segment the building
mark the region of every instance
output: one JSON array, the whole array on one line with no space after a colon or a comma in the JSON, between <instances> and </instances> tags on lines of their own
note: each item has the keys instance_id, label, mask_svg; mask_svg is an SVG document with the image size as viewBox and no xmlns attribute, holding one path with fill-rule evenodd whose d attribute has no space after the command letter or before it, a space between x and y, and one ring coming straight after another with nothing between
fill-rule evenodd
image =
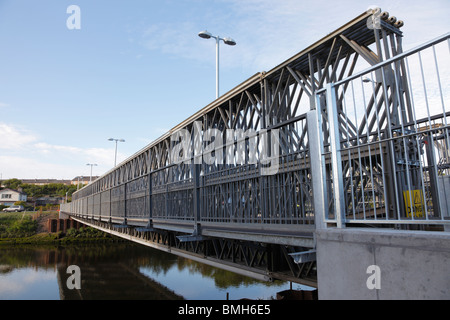
<instances>
[{"instance_id":1,"label":"building","mask_svg":"<svg viewBox=\"0 0 450 320\"><path fill-rule=\"evenodd\" d=\"M7 189L4 189L0 190L0 205L5 205L9 206L14 205L15 202L22 201L27 201L27 194L20 191L15 190L6 188Z\"/></svg>"},{"instance_id":2,"label":"building","mask_svg":"<svg viewBox=\"0 0 450 320\"><path fill-rule=\"evenodd\" d=\"M23 184L40 185L40 186L50 184L60 184L71 185L73 181L69 180L65 180L51 179L23 179L21 180Z\"/></svg>"},{"instance_id":3,"label":"building","mask_svg":"<svg viewBox=\"0 0 450 320\"><path fill-rule=\"evenodd\" d=\"M83 185L89 184L90 180L94 181L100 177L98 176L92 176L92 178L89 176L78 176L73 179L72 179L71 183L72 185L85 184Z\"/></svg>"},{"instance_id":4,"label":"building","mask_svg":"<svg viewBox=\"0 0 450 320\"><path fill-rule=\"evenodd\" d=\"M35 206L56 205L64 203L65 203L65 198L63 197L56 197L48 196L44 196L42 197L38 197L34 199L35 203Z\"/></svg>"}]
</instances>

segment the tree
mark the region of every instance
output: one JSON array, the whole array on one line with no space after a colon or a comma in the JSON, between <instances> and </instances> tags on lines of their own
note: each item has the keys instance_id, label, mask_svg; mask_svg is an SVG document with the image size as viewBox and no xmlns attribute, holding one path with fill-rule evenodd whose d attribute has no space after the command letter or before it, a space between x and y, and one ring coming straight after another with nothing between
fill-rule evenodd
<instances>
[{"instance_id":1,"label":"tree","mask_svg":"<svg viewBox=\"0 0 450 320\"><path fill-rule=\"evenodd\" d=\"M4 181L3 184L6 188L17 190L20 186L22 183L22 181L15 178L11 179L9 179Z\"/></svg>"}]
</instances>

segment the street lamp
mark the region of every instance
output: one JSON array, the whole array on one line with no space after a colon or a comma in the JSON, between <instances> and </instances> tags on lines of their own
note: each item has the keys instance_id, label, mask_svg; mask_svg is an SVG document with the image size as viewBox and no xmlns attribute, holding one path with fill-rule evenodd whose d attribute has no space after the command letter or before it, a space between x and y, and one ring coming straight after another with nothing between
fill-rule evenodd
<instances>
[{"instance_id":1,"label":"street lamp","mask_svg":"<svg viewBox=\"0 0 450 320\"><path fill-rule=\"evenodd\" d=\"M93 182L92 181L92 170L93 166L97 166L97 164L89 164L89 163L85 165L90 166L91 166L90 180L89 183Z\"/></svg>"},{"instance_id":2,"label":"street lamp","mask_svg":"<svg viewBox=\"0 0 450 320\"><path fill-rule=\"evenodd\" d=\"M216 40L216 100L219 96L219 45L221 39L225 44L232 46L236 46L236 41L229 37L223 38L218 37L220 36L214 36L209 32L205 30L199 33L198 36L204 39L208 39L213 38Z\"/></svg>"},{"instance_id":3,"label":"street lamp","mask_svg":"<svg viewBox=\"0 0 450 320\"><path fill-rule=\"evenodd\" d=\"M125 140L123 139L119 139L109 138L108 141L114 141L116 142L115 153L115 158L114 167L116 166L117 152L117 143L120 142L125 142Z\"/></svg>"}]
</instances>

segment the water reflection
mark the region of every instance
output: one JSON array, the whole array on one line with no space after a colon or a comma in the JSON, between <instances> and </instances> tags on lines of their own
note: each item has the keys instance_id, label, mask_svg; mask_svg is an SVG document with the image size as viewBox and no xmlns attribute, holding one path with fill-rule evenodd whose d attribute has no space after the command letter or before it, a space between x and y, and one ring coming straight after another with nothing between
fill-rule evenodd
<instances>
[{"instance_id":1,"label":"water reflection","mask_svg":"<svg viewBox=\"0 0 450 320\"><path fill-rule=\"evenodd\" d=\"M281 282L270 283L258 281L244 276L212 267L157 250L134 244L119 244L61 247L0 247L0 299L29 299L38 300L65 299L69 300L78 299L149 299L153 300L194 299L225 299L228 292L231 299L249 298L254 299L267 299L275 296L276 292L287 288L289 284ZM66 284L70 274L66 274L69 265L78 265L81 271L81 290L69 290Z\"/></svg>"}]
</instances>

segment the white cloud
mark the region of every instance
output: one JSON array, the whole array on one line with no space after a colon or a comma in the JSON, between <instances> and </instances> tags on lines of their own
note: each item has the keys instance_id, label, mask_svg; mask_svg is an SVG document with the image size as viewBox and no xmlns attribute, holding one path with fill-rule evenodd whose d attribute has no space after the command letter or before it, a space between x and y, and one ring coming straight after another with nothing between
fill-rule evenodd
<instances>
[{"instance_id":1,"label":"white cloud","mask_svg":"<svg viewBox=\"0 0 450 320\"><path fill-rule=\"evenodd\" d=\"M55 163L53 163L32 157L2 155L0 158L0 167L2 171L3 179L17 178L22 179L46 178L65 179L70 179L83 173L74 173L73 166Z\"/></svg>"},{"instance_id":2,"label":"white cloud","mask_svg":"<svg viewBox=\"0 0 450 320\"><path fill-rule=\"evenodd\" d=\"M30 133L25 130L9 125L0 123L0 149L19 149L37 140L37 136Z\"/></svg>"},{"instance_id":3,"label":"white cloud","mask_svg":"<svg viewBox=\"0 0 450 320\"><path fill-rule=\"evenodd\" d=\"M93 175L100 175L112 168L114 160L114 148L82 148L74 146L55 145L40 141L36 135L12 125L0 124L0 149L2 149L0 156L0 171L4 179L13 178L44 178L71 179L78 175L90 175L90 167L85 166L88 163L96 163L98 166L94 168ZM118 162L125 158L124 154L118 153Z\"/></svg>"},{"instance_id":4,"label":"white cloud","mask_svg":"<svg viewBox=\"0 0 450 320\"><path fill-rule=\"evenodd\" d=\"M45 154L49 154L53 152L54 151L64 153L70 153L75 154L81 150L78 148L67 146L60 146L47 144L47 143L40 142L33 145L37 151L42 153Z\"/></svg>"},{"instance_id":5,"label":"white cloud","mask_svg":"<svg viewBox=\"0 0 450 320\"><path fill-rule=\"evenodd\" d=\"M58 156L59 158L76 159L83 162L95 163L100 166L104 167L108 167L113 165L113 161L114 149L112 148L109 149L105 148L82 148L70 146L53 145L46 143L35 143L34 145L36 152L46 155L54 156ZM126 157L118 152L118 159Z\"/></svg>"},{"instance_id":6,"label":"white cloud","mask_svg":"<svg viewBox=\"0 0 450 320\"><path fill-rule=\"evenodd\" d=\"M24 284L19 282L14 279L10 279L9 277L0 277L0 297L2 300L7 298L18 294L24 291L25 291L25 286Z\"/></svg>"},{"instance_id":7,"label":"white cloud","mask_svg":"<svg viewBox=\"0 0 450 320\"><path fill-rule=\"evenodd\" d=\"M33 291L34 287L38 288L49 283L56 283L56 275L54 271L47 271L37 270L30 268L26 268L24 269L16 269L9 273L4 276L0 276L0 299L14 299L22 297L26 291Z\"/></svg>"}]
</instances>

